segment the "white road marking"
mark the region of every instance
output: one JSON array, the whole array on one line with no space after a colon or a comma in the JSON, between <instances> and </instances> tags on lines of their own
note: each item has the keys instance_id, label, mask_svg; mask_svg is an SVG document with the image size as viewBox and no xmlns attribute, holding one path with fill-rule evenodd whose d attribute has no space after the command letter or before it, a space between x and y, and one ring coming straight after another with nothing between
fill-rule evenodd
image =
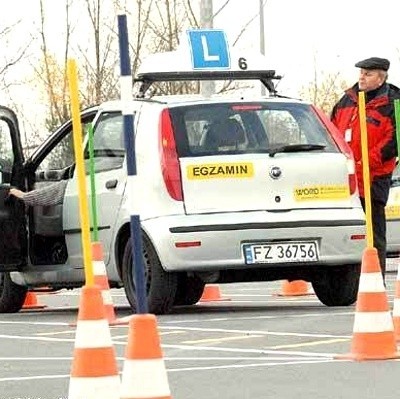
<instances>
[{"instance_id":1,"label":"white road marking","mask_svg":"<svg viewBox=\"0 0 400 399\"><path fill-rule=\"evenodd\" d=\"M29 341L30 340L39 341L58 342L74 342L74 338L69 339L67 338L56 338L46 337L28 336L24 336L8 335L0 334L0 338L8 339L25 340Z\"/></svg>"},{"instance_id":2,"label":"white road marking","mask_svg":"<svg viewBox=\"0 0 400 399\"><path fill-rule=\"evenodd\" d=\"M167 373L178 372L186 372L195 371L193 372L216 370L220 369L224 370L231 369L256 368L264 367L277 366L293 365L304 364L320 364L325 363L351 361L349 360L323 359L317 359L315 360L303 360L299 361L279 362L274 361L274 362L257 363L247 364L235 364L219 366L190 367L181 368L177 368L167 369ZM0 382L23 381L37 380L56 379L61 379L70 378L70 375L60 374L62 375L41 375L37 376L17 377L12 377L0 378Z\"/></svg>"},{"instance_id":3,"label":"white road marking","mask_svg":"<svg viewBox=\"0 0 400 399\"><path fill-rule=\"evenodd\" d=\"M338 353L320 353L312 352L290 351L284 351L264 349L244 348L234 348L220 347L198 346L182 345L166 344L162 344L161 347L169 349L176 349L196 351L215 351L220 352L243 353L249 353L267 355L267 354L280 355L305 356L303 357L331 358L335 357Z\"/></svg>"},{"instance_id":4,"label":"white road marking","mask_svg":"<svg viewBox=\"0 0 400 399\"><path fill-rule=\"evenodd\" d=\"M312 313L303 313L289 314L281 313L278 315L249 316L237 317L236 315L231 317L218 317L206 319L201 319L197 318L195 319L179 320L163 321L161 325L170 324L195 323L203 323L225 321L252 320L258 320L279 319L300 318L327 317L329 318L335 316L354 316L354 310L350 311L342 312L328 312Z\"/></svg>"},{"instance_id":5,"label":"white road marking","mask_svg":"<svg viewBox=\"0 0 400 399\"><path fill-rule=\"evenodd\" d=\"M222 342L235 340L239 340L252 338L256 338L263 337L263 335L242 335L244 336L226 337L215 338L205 339L193 340L187 341L183 341L182 344L198 344L205 343Z\"/></svg>"},{"instance_id":6,"label":"white road marking","mask_svg":"<svg viewBox=\"0 0 400 399\"><path fill-rule=\"evenodd\" d=\"M184 327L170 326L172 327L164 326L159 326L160 329L172 329L189 331L212 332L230 333L262 335L269 336L267 335L280 336L308 337L321 338L343 338L347 339L352 337L348 335L343 336L343 335L322 334L308 333L303 333L281 332L277 332L257 330L243 330L233 329L211 328L189 327Z\"/></svg>"},{"instance_id":7,"label":"white road marking","mask_svg":"<svg viewBox=\"0 0 400 399\"><path fill-rule=\"evenodd\" d=\"M35 325L54 326L68 326L71 324L64 322L41 322L23 321L0 321L0 324L16 324L31 325Z\"/></svg>"},{"instance_id":8,"label":"white road marking","mask_svg":"<svg viewBox=\"0 0 400 399\"><path fill-rule=\"evenodd\" d=\"M309 346L323 345L337 343L345 342L350 340L350 338L340 339L322 340L310 342L294 344L271 346L268 348L272 349L276 349L295 348Z\"/></svg>"}]
</instances>

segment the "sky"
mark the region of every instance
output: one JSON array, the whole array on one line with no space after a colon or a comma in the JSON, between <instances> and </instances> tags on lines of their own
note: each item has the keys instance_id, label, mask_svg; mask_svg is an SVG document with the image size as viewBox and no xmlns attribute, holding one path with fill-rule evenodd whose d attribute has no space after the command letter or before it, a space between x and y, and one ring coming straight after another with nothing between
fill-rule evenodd
<instances>
[{"instance_id":1,"label":"sky","mask_svg":"<svg viewBox=\"0 0 400 399\"><path fill-rule=\"evenodd\" d=\"M347 82L356 82L359 70L353 66L357 61L374 56L388 58L391 62L389 73L389 80L400 85L400 41L398 4L396 0L276 0L267 0L264 11L265 36L265 53L276 66L277 71L284 76L279 89L296 92L300 82L305 83L313 80L314 70L335 73L339 70ZM246 14L254 15L258 12L259 0L246 0L246 7L243 7L243 0L232 0L216 20L213 26L223 28L235 37L241 29L240 21L244 19ZM253 32L247 35L241 46L252 45L259 47L259 28L258 21L254 21ZM214 10L218 10L217 6L225 1L214 0Z\"/></svg>"},{"instance_id":2,"label":"sky","mask_svg":"<svg viewBox=\"0 0 400 399\"><path fill-rule=\"evenodd\" d=\"M398 7L396 0L267 0L264 11L265 35L265 52L272 65L266 65L266 69L276 69L278 73L284 76L279 85L279 93L296 96L300 88L313 80L315 70L329 74L340 71L343 78L351 84L355 83L358 77L358 69L353 66L359 60L373 56L384 57L390 59L389 81L400 86L400 41ZM7 4L6 12L0 13L0 28L19 20L23 21L18 27L19 33L15 40L0 51L4 54L11 54L31 32L37 30L39 19L39 0L14 0ZM214 27L224 29L229 39L234 41L247 22L259 12L259 0L231 0L214 20ZM49 46L56 51L60 33L60 22L63 18L63 0L44 0L48 17L47 31L52 32ZM259 18L257 17L242 36L237 46L244 51L249 48L258 50L260 46ZM32 93L19 86L15 92L15 96L32 103L36 100L31 97ZM215 13L227 0L214 0ZM22 74L23 70L19 69L14 74ZM112 0L104 0L104 4L111 3ZM4 100L0 92L0 101Z\"/></svg>"}]
</instances>

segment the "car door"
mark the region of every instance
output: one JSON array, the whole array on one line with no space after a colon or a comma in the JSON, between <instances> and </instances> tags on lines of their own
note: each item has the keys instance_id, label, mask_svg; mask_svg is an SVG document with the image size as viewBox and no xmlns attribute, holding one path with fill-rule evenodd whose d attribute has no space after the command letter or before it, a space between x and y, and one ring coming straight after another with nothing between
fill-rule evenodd
<instances>
[{"instance_id":1,"label":"car door","mask_svg":"<svg viewBox=\"0 0 400 399\"><path fill-rule=\"evenodd\" d=\"M8 196L10 186L14 186L24 188L24 175L23 162L24 160L17 117L13 111L0 105L0 211L0 272L5 271L18 270L20 266L24 265L26 261L27 251L27 236L24 205L21 202Z\"/></svg>"},{"instance_id":2,"label":"car door","mask_svg":"<svg viewBox=\"0 0 400 399\"><path fill-rule=\"evenodd\" d=\"M125 150L123 132L123 119L120 112L103 112L96 119L94 129L94 138L93 142L94 152L94 170L96 197L96 207L98 234L98 240L103 244L105 264L109 262L112 238L118 211L122 200L126 182L126 171L124 167ZM78 198L78 182L76 172L67 187L64 199L64 229L69 258L69 262L74 265L83 265L83 260L81 234L81 225ZM88 203L91 215L93 215L89 166L89 153L87 142L84 153L86 170L86 187L88 194ZM90 225L93 231L93 217Z\"/></svg>"},{"instance_id":3,"label":"car door","mask_svg":"<svg viewBox=\"0 0 400 399\"><path fill-rule=\"evenodd\" d=\"M67 180L67 187L74 184L75 157L74 153L72 120L68 120L44 141L25 164L29 190L45 187L61 180ZM68 209L64 212L65 203L44 206L38 205L29 207L29 252L31 264L70 264L69 253L66 243L65 235L70 233L65 231L64 218L73 213ZM92 107L81 112L81 123L84 130L86 130L87 125L92 122L97 112L97 107Z\"/></svg>"}]
</instances>

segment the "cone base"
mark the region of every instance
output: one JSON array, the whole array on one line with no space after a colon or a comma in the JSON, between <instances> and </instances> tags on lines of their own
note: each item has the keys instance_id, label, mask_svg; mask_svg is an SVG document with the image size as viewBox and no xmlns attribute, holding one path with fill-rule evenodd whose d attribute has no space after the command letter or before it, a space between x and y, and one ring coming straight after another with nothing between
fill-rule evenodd
<instances>
[{"instance_id":1,"label":"cone base","mask_svg":"<svg viewBox=\"0 0 400 399\"><path fill-rule=\"evenodd\" d=\"M277 293L276 295L280 297L284 297L301 296L310 296L314 295L314 294L310 292L307 292L303 293Z\"/></svg>"},{"instance_id":2,"label":"cone base","mask_svg":"<svg viewBox=\"0 0 400 399\"><path fill-rule=\"evenodd\" d=\"M47 307L46 305L24 305L22 308L22 310L29 309L29 310L34 309L43 309Z\"/></svg>"},{"instance_id":3,"label":"cone base","mask_svg":"<svg viewBox=\"0 0 400 399\"><path fill-rule=\"evenodd\" d=\"M108 321L108 324L111 326L128 325L129 324L129 320L119 319L114 319L116 320Z\"/></svg>"},{"instance_id":4,"label":"cone base","mask_svg":"<svg viewBox=\"0 0 400 399\"><path fill-rule=\"evenodd\" d=\"M201 299L196 303L212 302L231 301L230 300L232 299L228 298L215 298L217 299L209 298L211 299L205 298L207 299Z\"/></svg>"},{"instance_id":5,"label":"cone base","mask_svg":"<svg viewBox=\"0 0 400 399\"><path fill-rule=\"evenodd\" d=\"M352 360L356 361L371 360L387 360L396 359L400 358L400 352L394 352L394 353L386 355L380 355L356 354L351 353L340 355L338 355L334 356L334 359L343 360Z\"/></svg>"}]
</instances>

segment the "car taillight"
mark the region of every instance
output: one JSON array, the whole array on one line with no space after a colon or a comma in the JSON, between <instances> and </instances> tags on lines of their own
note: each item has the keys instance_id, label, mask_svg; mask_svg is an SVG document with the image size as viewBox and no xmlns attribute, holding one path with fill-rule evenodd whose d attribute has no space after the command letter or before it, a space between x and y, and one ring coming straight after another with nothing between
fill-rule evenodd
<instances>
[{"instance_id":1,"label":"car taillight","mask_svg":"<svg viewBox=\"0 0 400 399\"><path fill-rule=\"evenodd\" d=\"M350 195L352 195L356 192L357 188L357 180L355 172L354 159L352 152L350 148L347 143L341 135L336 127L326 115L323 111L316 107L311 105L312 108L321 121L327 128L332 138L341 151L347 158L348 180Z\"/></svg>"},{"instance_id":2,"label":"car taillight","mask_svg":"<svg viewBox=\"0 0 400 399\"><path fill-rule=\"evenodd\" d=\"M161 113L159 125L159 141L160 161L161 169L165 185L170 196L177 201L183 201L183 196L182 189L180 168L179 161L176 149L175 139L173 131L172 123L168 109L164 109Z\"/></svg>"}]
</instances>

